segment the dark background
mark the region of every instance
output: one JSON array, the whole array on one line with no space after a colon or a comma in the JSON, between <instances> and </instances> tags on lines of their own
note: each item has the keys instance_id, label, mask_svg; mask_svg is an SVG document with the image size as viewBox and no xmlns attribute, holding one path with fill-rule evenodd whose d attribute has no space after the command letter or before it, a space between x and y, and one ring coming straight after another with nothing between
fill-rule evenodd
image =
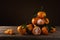
<instances>
[{"instance_id":1,"label":"dark background","mask_svg":"<svg viewBox=\"0 0 60 40\"><path fill-rule=\"evenodd\" d=\"M37 8L41 8L39 7L44 6L44 8L47 14L48 19L49 18L51 22L50 23L54 25L59 26L60 24L60 1L58 0L1 0L0 3L0 25L20 25L24 23L31 23L31 20L33 16L34 12L34 10Z\"/></svg>"}]
</instances>

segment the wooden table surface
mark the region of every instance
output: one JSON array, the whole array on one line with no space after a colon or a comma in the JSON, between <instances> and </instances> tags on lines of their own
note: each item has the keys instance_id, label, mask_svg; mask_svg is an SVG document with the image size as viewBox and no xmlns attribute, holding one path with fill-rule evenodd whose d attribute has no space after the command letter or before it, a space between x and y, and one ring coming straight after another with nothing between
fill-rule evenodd
<instances>
[{"instance_id":1,"label":"wooden table surface","mask_svg":"<svg viewBox=\"0 0 60 40\"><path fill-rule=\"evenodd\" d=\"M22 40L28 39L26 40L33 39L31 40L36 39L38 40L39 39L45 39L43 40L47 39L51 39L58 40L60 39L60 27L58 26L56 26L57 30L55 33L49 33L49 35L41 35L37 36L31 35L21 35L17 32L16 28L17 30L17 26L0 26L0 39L4 39L2 40L7 39L7 40L10 39L8 40L12 39L10 40L17 39L22 39L20 40L24 39ZM13 35L7 35L3 33L6 29L8 29L11 28L13 29L15 34Z\"/></svg>"}]
</instances>

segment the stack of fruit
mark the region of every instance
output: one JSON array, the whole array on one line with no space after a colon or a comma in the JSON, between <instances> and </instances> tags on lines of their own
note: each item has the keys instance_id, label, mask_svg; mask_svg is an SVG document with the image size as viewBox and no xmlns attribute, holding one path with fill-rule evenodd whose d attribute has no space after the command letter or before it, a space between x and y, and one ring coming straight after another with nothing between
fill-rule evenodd
<instances>
[{"instance_id":1,"label":"stack of fruit","mask_svg":"<svg viewBox=\"0 0 60 40\"><path fill-rule=\"evenodd\" d=\"M38 35L43 34L48 35L50 31L51 32L53 32L51 33L56 32L56 28L52 26L49 27L48 24L49 24L49 20L50 19L46 18L46 13L44 11L40 11L38 12L36 17L32 18L32 24L29 24L24 26L20 25L22 26L18 26L17 31L21 34L29 34Z\"/></svg>"},{"instance_id":2,"label":"stack of fruit","mask_svg":"<svg viewBox=\"0 0 60 40\"><path fill-rule=\"evenodd\" d=\"M38 12L36 17L32 18L31 22L33 23L31 24L25 25L21 25L17 27L17 29L18 33L22 35L27 34L39 35L42 34L47 35L51 32L52 33L56 32L56 28L52 26L48 26L49 22L49 20L50 19L46 18L46 13L44 11L40 11ZM7 29L4 33L9 34L13 34L13 30L12 29L8 31Z\"/></svg>"}]
</instances>

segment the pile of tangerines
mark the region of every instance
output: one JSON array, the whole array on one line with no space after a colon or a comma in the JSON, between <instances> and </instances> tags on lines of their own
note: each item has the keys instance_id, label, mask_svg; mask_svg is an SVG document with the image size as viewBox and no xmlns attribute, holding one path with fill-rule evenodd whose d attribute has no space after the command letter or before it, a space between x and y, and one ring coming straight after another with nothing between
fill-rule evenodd
<instances>
[{"instance_id":1,"label":"pile of tangerines","mask_svg":"<svg viewBox=\"0 0 60 40\"><path fill-rule=\"evenodd\" d=\"M49 20L50 19L46 18L46 12L42 11L38 11L40 12L37 12L37 16L33 18L32 18L31 22L33 22L31 24L23 25L18 26L17 28L17 32L22 35L30 34L37 35L41 35L42 34L47 35L51 32L52 33L56 32L56 28L52 26L49 28L49 26L46 26L49 24ZM6 34L13 34L14 31L12 29L8 29L3 32Z\"/></svg>"}]
</instances>

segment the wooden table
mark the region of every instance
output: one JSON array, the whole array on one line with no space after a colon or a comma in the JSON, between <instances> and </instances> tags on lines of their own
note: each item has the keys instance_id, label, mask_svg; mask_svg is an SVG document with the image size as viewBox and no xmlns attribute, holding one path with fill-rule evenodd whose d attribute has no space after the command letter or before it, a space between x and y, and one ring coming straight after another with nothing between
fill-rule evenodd
<instances>
[{"instance_id":1,"label":"wooden table","mask_svg":"<svg viewBox=\"0 0 60 40\"><path fill-rule=\"evenodd\" d=\"M17 32L16 28L17 30L17 26L0 26L0 40L41 40L39 39L44 40L60 40L60 27L58 26L56 26L57 30L55 33L49 33L49 35L41 35L37 36L31 35L21 35ZM7 35L3 33L6 29L8 29L11 28L13 29L15 34L13 35Z\"/></svg>"}]
</instances>

